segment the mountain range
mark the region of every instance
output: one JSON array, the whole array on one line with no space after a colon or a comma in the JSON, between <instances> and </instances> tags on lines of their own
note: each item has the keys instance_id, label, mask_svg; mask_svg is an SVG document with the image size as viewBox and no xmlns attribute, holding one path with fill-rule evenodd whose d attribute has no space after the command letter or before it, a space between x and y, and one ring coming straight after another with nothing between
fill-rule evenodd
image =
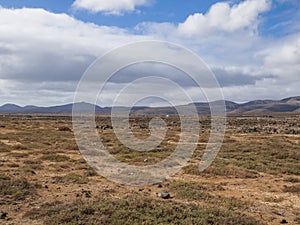
<instances>
[{"instance_id":1,"label":"mountain range","mask_svg":"<svg viewBox=\"0 0 300 225\"><path fill-rule=\"evenodd\" d=\"M280 100L256 100L241 104L230 101L225 101L227 113L240 114L246 114L269 113L300 113L300 96L295 97L291 97ZM0 106L0 113L21 114L29 114L33 113L40 114L44 113L55 114L67 114L72 113L73 104L69 104L56 106L47 107L29 106L22 107L14 104L7 104ZM141 107L139 106L131 108L131 113L136 114L175 114L176 112L175 107ZM111 107L102 107L93 105L89 103L82 102L80 103L76 103L78 108L80 108L82 112L88 111L91 109L95 108L95 112L99 114L107 114L111 112ZM196 107L199 114L209 114L210 110L209 103L194 103ZM191 107L191 104L177 106L179 109L188 111ZM123 107L118 107L117 110L121 112L129 108ZM213 104L217 105L222 101L217 101Z\"/></svg>"}]
</instances>

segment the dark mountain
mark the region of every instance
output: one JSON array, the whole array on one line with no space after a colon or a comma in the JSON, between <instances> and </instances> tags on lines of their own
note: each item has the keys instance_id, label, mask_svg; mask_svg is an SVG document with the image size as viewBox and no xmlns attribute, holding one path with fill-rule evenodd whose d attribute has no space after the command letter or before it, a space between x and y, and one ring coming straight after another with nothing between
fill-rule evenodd
<instances>
[{"instance_id":1,"label":"dark mountain","mask_svg":"<svg viewBox=\"0 0 300 225\"><path fill-rule=\"evenodd\" d=\"M300 113L300 96L295 97L291 97L280 100L256 100L241 104L229 101L225 101L226 109L228 113L244 114L259 113ZM45 107L29 106L21 107L17 105L11 104L6 104L0 107L0 113L20 113L18 114L34 113L67 114L72 113L73 106L80 112L91 112L91 110L95 110L96 113L106 114L111 112L111 107L102 108L89 103L81 102L79 103L62 105L58 106ZM134 107L130 109L130 113L135 114L176 114L177 112L175 107ZM201 114L210 114L210 104L216 106L221 105L222 101L217 101L209 103L194 103L198 113ZM191 112L192 108L192 104L183 105L177 106L180 112L185 114ZM129 109L126 107L115 107L116 112L121 113L126 111Z\"/></svg>"},{"instance_id":2,"label":"dark mountain","mask_svg":"<svg viewBox=\"0 0 300 225\"><path fill-rule=\"evenodd\" d=\"M280 101L280 102L285 103L295 103L299 105L300 103L300 96L296 96L298 97L292 97L286 98Z\"/></svg>"},{"instance_id":3,"label":"dark mountain","mask_svg":"<svg viewBox=\"0 0 300 225\"><path fill-rule=\"evenodd\" d=\"M261 113L287 113L285 112L295 113L299 111L300 109L300 97L292 97L281 100L260 100L252 101L242 104L239 105L235 110L231 111L230 112L242 114Z\"/></svg>"},{"instance_id":4,"label":"dark mountain","mask_svg":"<svg viewBox=\"0 0 300 225\"><path fill-rule=\"evenodd\" d=\"M69 104L57 106L46 107L28 106L22 107L15 105L11 104L7 104L0 107L0 113L47 113L60 114L67 113L65 114L72 113L73 108L73 104ZM80 103L75 103L74 106L81 112L90 112L90 111L95 109L96 113L100 113L105 111L106 110L98 106L93 106L95 105L83 102L82 102Z\"/></svg>"},{"instance_id":5,"label":"dark mountain","mask_svg":"<svg viewBox=\"0 0 300 225\"><path fill-rule=\"evenodd\" d=\"M17 113L22 111L22 107L19 106L14 104L6 104L0 107L0 112L8 113L13 112L13 113Z\"/></svg>"}]
</instances>

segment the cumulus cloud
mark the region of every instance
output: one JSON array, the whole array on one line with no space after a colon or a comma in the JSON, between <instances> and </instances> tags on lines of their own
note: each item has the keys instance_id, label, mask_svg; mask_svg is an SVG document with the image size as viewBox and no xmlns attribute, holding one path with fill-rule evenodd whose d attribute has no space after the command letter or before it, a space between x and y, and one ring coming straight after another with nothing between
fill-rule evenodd
<instances>
[{"instance_id":1,"label":"cumulus cloud","mask_svg":"<svg viewBox=\"0 0 300 225\"><path fill-rule=\"evenodd\" d=\"M32 9L28 8L16 9L12 9L0 8L0 77L1 101L5 103L7 101L25 105L30 101L39 103L43 102L37 99L44 99L44 104L53 103L55 98L58 103L62 99L72 100L72 94L68 91L62 91L62 89L69 90L69 82L73 88L79 80L86 69L96 58L111 49L129 42L141 40L148 38L145 36L133 35L129 34L126 30L115 27L99 26L94 24L81 22L66 14L58 14L52 13L43 9ZM29 93L36 97L31 98Z\"/></svg>"},{"instance_id":2,"label":"cumulus cloud","mask_svg":"<svg viewBox=\"0 0 300 225\"><path fill-rule=\"evenodd\" d=\"M53 81L59 81L78 80L91 62L98 56L119 45L144 38L140 36L127 34L127 31L114 27L99 26L79 21L65 14L54 14L42 9L2 9L0 11L0 78L5 79L14 79L34 81L48 80Z\"/></svg>"},{"instance_id":3,"label":"cumulus cloud","mask_svg":"<svg viewBox=\"0 0 300 225\"><path fill-rule=\"evenodd\" d=\"M258 24L259 24L258 15L270 9L271 4L271 0L247 0L237 4L230 6L230 3L224 2L214 4L206 14L198 13L189 16L183 23L179 24L178 29L181 34L186 35L207 35L216 32L232 32L240 30L247 30L251 32L255 32Z\"/></svg>"},{"instance_id":4,"label":"cumulus cloud","mask_svg":"<svg viewBox=\"0 0 300 225\"><path fill-rule=\"evenodd\" d=\"M289 26L285 27L286 30L290 28L289 34L283 37L277 38L264 37L258 31L259 26L263 21L263 13L270 11L272 2L268 0L247 0L236 4L231 4L226 2L216 3L205 13L196 13L191 15L183 22L178 24L170 23L140 23L135 29L144 33L154 35L159 38L176 42L196 51L209 65L215 73L218 80L223 88L226 98L239 101L246 101L250 99L263 98L281 98L294 95L299 95L296 85L300 86L299 73L300 75L300 46L300 34L295 26Z\"/></svg>"},{"instance_id":5,"label":"cumulus cloud","mask_svg":"<svg viewBox=\"0 0 300 225\"><path fill-rule=\"evenodd\" d=\"M150 22L138 24L134 31L113 27L101 26L80 21L66 14L57 14L41 9L10 9L0 8L0 85L1 103L12 102L23 105L31 104L44 105L51 105L71 102L76 85L85 70L95 58L114 48L124 44L147 39L157 39L175 42L192 50L201 56L213 70L223 89L226 98L235 101L244 101L261 98L281 98L294 95L299 95L300 53L300 33L295 30L285 37L275 38L263 37L257 30L262 20L261 14L270 10L271 1L267 0L246 0L237 4L224 3L217 3L211 6L207 13L198 13L188 16L186 20L181 23L156 23ZM126 76L117 76L109 84L106 95L102 100L103 105L109 105L119 89L134 79L139 77L140 73L170 77L176 82L182 85L195 101L199 101L199 89L180 72L160 65L142 65L122 71ZM100 12L112 13L116 8L118 13L134 9L139 4L134 4L133 8L119 7L100 10ZM176 99L179 93L169 93Z\"/></svg>"},{"instance_id":6,"label":"cumulus cloud","mask_svg":"<svg viewBox=\"0 0 300 225\"><path fill-rule=\"evenodd\" d=\"M121 15L125 12L133 11L135 10L137 6L141 6L148 5L153 1L149 0L77 0L73 3L73 7L76 9L84 9L95 13L99 12L103 12L105 14Z\"/></svg>"},{"instance_id":7,"label":"cumulus cloud","mask_svg":"<svg viewBox=\"0 0 300 225\"><path fill-rule=\"evenodd\" d=\"M253 99L280 99L291 96L299 96L300 78L299 80L300 70L300 32L275 40L270 40L261 47L261 49L254 52L255 56L260 62L250 67L252 72L255 73L255 77L259 78L255 83L255 85L248 84L237 86L231 86L223 89L225 98L243 102Z\"/></svg>"},{"instance_id":8,"label":"cumulus cloud","mask_svg":"<svg viewBox=\"0 0 300 225\"><path fill-rule=\"evenodd\" d=\"M151 35L161 39L180 43L185 46L192 49L202 56L210 64L220 66L224 66L231 65L236 66L256 64L262 59L255 58L256 52L265 45L267 41L261 38L257 30L259 25L262 21L261 17L261 13L266 12L271 8L271 0L247 0L233 5L227 2L216 3L211 6L207 13L196 13L191 15L182 23L177 24L171 23L162 23L144 22L139 24L135 27L136 31L143 33L145 35Z\"/></svg>"},{"instance_id":9,"label":"cumulus cloud","mask_svg":"<svg viewBox=\"0 0 300 225\"><path fill-rule=\"evenodd\" d=\"M262 51L261 53L264 57L264 61L265 65L266 66L271 69L273 68L273 72L277 74L290 74L299 73L300 71L300 31L299 33L289 36L286 38L277 43L273 43L270 47ZM296 71L293 70L295 69Z\"/></svg>"},{"instance_id":10,"label":"cumulus cloud","mask_svg":"<svg viewBox=\"0 0 300 225\"><path fill-rule=\"evenodd\" d=\"M226 67L221 67L217 68L212 68L213 71L217 79L221 86L222 87L230 87L239 86L254 85L258 82L262 80L270 79L274 79L277 77L276 76L263 73L261 74L253 74L254 71L250 71L246 68ZM255 72L258 73L257 69Z\"/></svg>"}]
</instances>

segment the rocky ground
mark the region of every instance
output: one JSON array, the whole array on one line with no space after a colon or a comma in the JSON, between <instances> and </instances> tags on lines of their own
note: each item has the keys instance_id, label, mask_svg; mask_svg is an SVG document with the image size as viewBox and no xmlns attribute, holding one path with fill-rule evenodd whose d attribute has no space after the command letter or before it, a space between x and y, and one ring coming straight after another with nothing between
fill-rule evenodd
<instances>
[{"instance_id":1,"label":"rocky ground","mask_svg":"<svg viewBox=\"0 0 300 225\"><path fill-rule=\"evenodd\" d=\"M203 172L198 172L198 165L209 137L210 121L208 117L200 117L201 131L198 146L190 162L174 176L160 183L149 186L130 186L114 183L97 174L84 160L75 142L70 115L1 115L0 128L0 224L200 224L300 224L300 117L295 115L250 116L246 117L234 116L228 118L227 129L223 145L217 157L211 166ZM95 128L107 149L118 159L129 164L142 166L156 163L171 154L177 144L180 125L177 116L163 117L169 128L163 143L151 152L136 152L124 146L116 139L109 117L99 116ZM148 123L151 118L135 116L131 120L130 126L137 137L144 138L149 134Z\"/></svg>"}]
</instances>

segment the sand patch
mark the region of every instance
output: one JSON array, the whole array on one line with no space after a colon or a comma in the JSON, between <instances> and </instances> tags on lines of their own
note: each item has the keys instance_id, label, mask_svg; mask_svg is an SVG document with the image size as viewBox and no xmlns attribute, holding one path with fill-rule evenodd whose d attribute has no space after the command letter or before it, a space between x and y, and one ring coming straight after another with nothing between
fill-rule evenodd
<instances>
[{"instance_id":1,"label":"sand patch","mask_svg":"<svg viewBox=\"0 0 300 225\"><path fill-rule=\"evenodd\" d=\"M23 144L17 141L7 140L0 140L3 144L10 146L14 146L21 145Z\"/></svg>"}]
</instances>

